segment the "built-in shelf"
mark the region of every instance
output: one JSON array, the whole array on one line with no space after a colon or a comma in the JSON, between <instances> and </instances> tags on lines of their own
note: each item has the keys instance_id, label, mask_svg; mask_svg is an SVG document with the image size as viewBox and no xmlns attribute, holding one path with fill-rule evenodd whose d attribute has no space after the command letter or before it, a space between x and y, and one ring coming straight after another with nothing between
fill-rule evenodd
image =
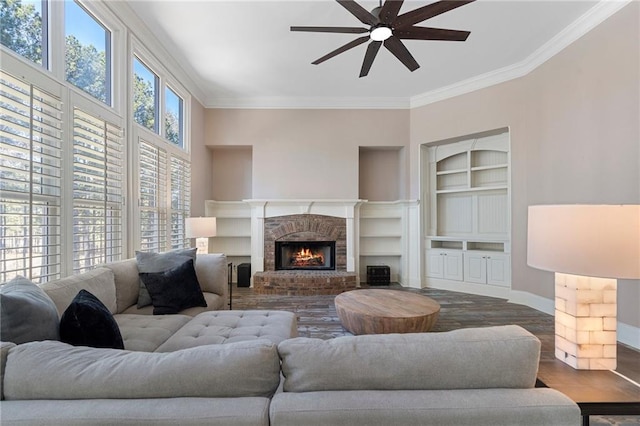
<instances>
[{"instance_id":1,"label":"built-in shelf","mask_svg":"<svg viewBox=\"0 0 640 426\"><path fill-rule=\"evenodd\" d=\"M250 205L242 201L221 201L207 200L205 206L205 215L216 217L217 229L216 236L209 238L209 253L224 253L227 257L228 261L234 264L232 279L236 282L236 268L238 264L251 262L251 214Z\"/></svg>"},{"instance_id":2,"label":"built-in shelf","mask_svg":"<svg viewBox=\"0 0 640 426\"><path fill-rule=\"evenodd\" d=\"M366 267L385 265L390 267L391 281L399 281L402 274L402 262L404 254L404 237L403 233L404 225L404 212L405 204L401 202L364 202L359 209L359 269L361 277L366 277Z\"/></svg>"},{"instance_id":3,"label":"built-in shelf","mask_svg":"<svg viewBox=\"0 0 640 426\"><path fill-rule=\"evenodd\" d=\"M425 180L424 185L429 202L425 211L425 250L424 257L427 283L431 277L450 281L506 287L510 286L510 211L509 140L507 130L440 145L425 147L426 160L423 164Z\"/></svg>"}]
</instances>

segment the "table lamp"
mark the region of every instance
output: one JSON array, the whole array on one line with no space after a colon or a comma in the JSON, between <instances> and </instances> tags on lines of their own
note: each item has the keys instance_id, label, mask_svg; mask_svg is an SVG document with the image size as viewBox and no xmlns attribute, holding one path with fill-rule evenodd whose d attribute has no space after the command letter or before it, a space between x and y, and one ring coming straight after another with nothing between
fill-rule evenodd
<instances>
[{"instance_id":1,"label":"table lamp","mask_svg":"<svg viewBox=\"0 0 640 426\"><path fill-rule=\"evenodd\" d=\"M616 368L617 316L617 279L640 279L640 205L538 205L528 207L528 265L535 268L555 272L555 357L577 369L598 370L612 370Z\"/></svg>"},{"instance_id":2,"label":"table lamp","mask_svg":"<svg viewBox=\"0 0 640 426\"><path fill-rule=\"evenodd\" d=\"M208 253L208 238L211 237L216 236L216 217L193 217L185 219L185 233L187 238L196 238L196 246L198 254L204 254Z\"/></svg>"}]
</instances>

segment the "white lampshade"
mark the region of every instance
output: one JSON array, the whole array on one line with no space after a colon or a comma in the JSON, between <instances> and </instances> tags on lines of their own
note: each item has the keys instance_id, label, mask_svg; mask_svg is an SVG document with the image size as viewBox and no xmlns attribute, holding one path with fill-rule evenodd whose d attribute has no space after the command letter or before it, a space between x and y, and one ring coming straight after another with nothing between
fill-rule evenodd
<instances>
[{"instance_id":1,"label":"white lampshade","mask_svg":"<svg viewBox=\"0 0 640 426\"><path fill-rule=\"evenodd\" d=\"M217 229L216 224L216 217L194 217L190 218L185 218L185 233L187 238L191 238L212 237L216 236Z\"/></svg>"},{"instance_id":2,"label":"white lampshade","mask_svg":"<svg viewBox=\"0 0 640 426\"><path fill-rule=\"evenodd\" d=\"M540 269L592 277L626 279L640 279L640 205L538 205L528 207L528 265Z\"/></svg>"}]
</instances>

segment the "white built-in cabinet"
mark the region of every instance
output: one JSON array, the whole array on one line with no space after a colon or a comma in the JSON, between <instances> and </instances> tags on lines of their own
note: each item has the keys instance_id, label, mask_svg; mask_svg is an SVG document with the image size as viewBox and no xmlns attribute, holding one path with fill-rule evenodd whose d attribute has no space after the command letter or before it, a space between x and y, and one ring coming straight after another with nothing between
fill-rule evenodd
<instances>
[{"instance_id":1,"label":"white built-in cabinet","mask_svg":"<svg viewBox=\"0 0 640 426\"><path fill-rule=\"evenodd\" d=\"M216 224L217 228L216 237L209 237L209 253L223 253L227 256L227 260L233 263L234 267L234 275L238 264L251 262L251 208L248 203L241 201L221 201L207 200L205 204L205 215L216 217ZM235 274L232 280L236 283Z\"/></svg>"},{"instance_id":2,"label":"white built-in cabinet","mask_svg":"<svg viewBox=\"0 0 640 426\"><path fill-rule=\"evenodd\" d=\"M405 225L404 215L406 202L396 201L392 202L363 202L359 208L359 260L361 281L366 281L366 266L386 265L390 267L391 281L396 282L401 280L402 272L402 259L404 251L404 234L403 230Z\"/></svg>"},{"instance_id":3,"label":"white built-in cabinet","mask_svg":"<svg viewBox=\"0 0 640 426\"><path fill-rule=\"evenodd\" d=\"M511 278L510 239L510 174L509 133L505 130L476 137L423 147L423 175L424 203L423 207L425 250L425 277L427 284L433 279L489 286L510 287Z\"/></svg>"}]
</instances>

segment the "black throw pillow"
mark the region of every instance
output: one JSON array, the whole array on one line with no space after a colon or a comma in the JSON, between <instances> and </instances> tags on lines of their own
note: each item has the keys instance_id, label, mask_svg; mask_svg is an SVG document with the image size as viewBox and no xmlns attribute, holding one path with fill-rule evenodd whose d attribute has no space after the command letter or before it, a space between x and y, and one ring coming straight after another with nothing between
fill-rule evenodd
<instances>
[{"instance_id":1,"label":"black throw pillow","mask_svg":"<svg viewBox=\"0 0 640 426\"><path fill-rule=\"evenodd\" d=\"M112 314L102 302L95 296L91 293L85 290L80 290L62 316L60 322L60 340L71 345L104 348L124 349L123 339L118 326Z\"/></svg>"},{"instance_id":2,"label":"black throw pillow","mask_svg":"<svg viewBox=\"0 0 640 426\"><path fill-rule=\"evenodd\" d=\"M194 261L191 259L178 266L163 272L151 273L138 273L141 279L145 285L151 297L152 303L154 307L153 315L175 314L185 309L193 307L206 307L207 305L195 272L194 265Z\"/></svg>"}]
</instances>

